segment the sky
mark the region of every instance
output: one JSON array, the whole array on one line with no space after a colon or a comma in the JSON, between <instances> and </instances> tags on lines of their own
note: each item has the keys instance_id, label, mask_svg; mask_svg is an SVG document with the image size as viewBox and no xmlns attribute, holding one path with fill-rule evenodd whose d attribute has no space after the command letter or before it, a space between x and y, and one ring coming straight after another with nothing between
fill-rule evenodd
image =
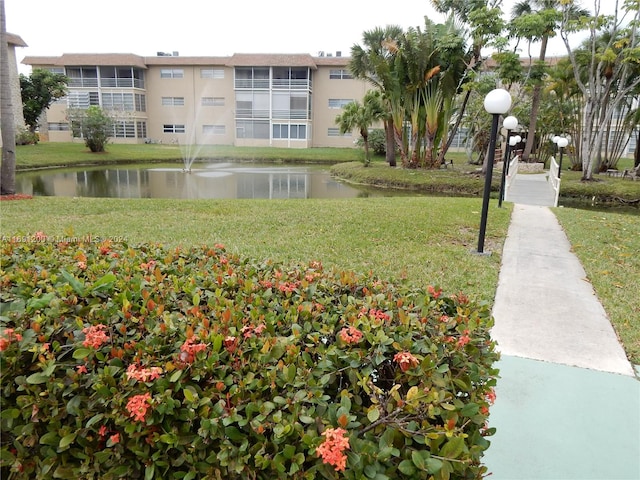
<instances>
[{"instance_id":1,"label":"sky","mask_svg":"<svg viewBox=\"0 0 640 480\"><path fill-rule=\"evenodd\" d=\"M181 0L177 2L166 0L112 0L101 2L94 0L5 0L7 31L18 35L29 45L16 51L19 64L25 56L58 56L64 53L131 53L142 56L153 56L160 52L179 52L179 56L228 56L234 53L308 53L315 56L321 51L335 55L338 50L348 57L352 45L361 43L363 31L388 25L398 25L404 28L421 26L425 15L437 22L443 18L435 12L429 0L368 0L319 0L315 3L296 0L282 0L275 2L259 0ZM560 41L551 42L547 55L567 54ZM503 9L507 18L514 0L503 0ZM28 74L31 67L19 65L20 73ZM534 46L533 55L537 55L539 47Z\"/></svg>"}]
</instances>

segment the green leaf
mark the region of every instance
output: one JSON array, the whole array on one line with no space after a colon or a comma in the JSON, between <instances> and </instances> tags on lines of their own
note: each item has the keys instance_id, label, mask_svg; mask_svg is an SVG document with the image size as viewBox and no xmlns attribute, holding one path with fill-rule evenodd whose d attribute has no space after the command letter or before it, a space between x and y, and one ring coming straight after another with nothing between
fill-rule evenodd
<instances>
[{"instance_id":1,"label":"green leaf","mask_svg":"<svg viewBox=\"0 0 640 480\"><path fill-rule=\"evenodd\" d=\"M183 393L185 398L189 403L194 403L197 399L197 394L190 388L188 387L183 389Z\"/></svg>"},{"instance_id":2,"label":"green leaf","mask_svg":"<svg viewBox=\"0 0 640 480\"><path fill-rule=\"evenodd\" d=\"M398 466L398 470L405 475L410 476L411 476L415 475L417 471L412 461L408 460L403 460Z\"/></svg>"},{"instance_id":3,"label":"green leaf","mask_svg":"<svg viewBox=\"0 0 640 480\"><path fill-rule=\"evenodd\" d=\"M239 441L245 438L245 435L239 430L236 427L232 426L228 426L230 427L226 427L224 431L226 436L231 440L234 441Z\"/></svg>"},{"instance_id":4,"label":"green leaf","mask_svg":"<svg viewBox=\"0 0 640 480\"><path fill-rule=\"evenodd\" d=\"M27 383L32 384L39 384L46 383L49 377L43 373L41 372L37 372L26 378Z\"/></svg>"},{"instance_id":5,"label":"green leaf","mask_svg":"<svg viewBox=\"0 0 640 480\"><path fill-rule=\"evenodd\" d=\"M145 471L145 480L153 480L155 471L155 467L153 463L151 464L146 466Z\"/></svg>"},{"instance_id":6,"label":"green leaf","mask_svg":"<svg viewBox=\"0 0 640 480\"><path fill-rule=\"evenodd\" d=\"M426 469L427 473L432 474L438 473L437 472L441 469L443 465L442 461L436 458L431 457L427 460L426 465Z\"/></svg>"},{"instance_id":7,"label":"green leaf","mask_svg":"<svg viewBox=\"0 0 640 480\"><path fill-rule=\"evenodd\" d=\"M286 378L289 383L291 383L295 380L296 372L297 372L296 365L292 363L292 365L291 363L287 369L287 371Z\"/></svg>"},{"instance_id":8,"label":"green leaf","mask_svg":"<svg viewBox=\"0 0 640 480\"><path fill-rule=\"evenodd\" d=\"M113 273L109 272L103 276L93 283L92 288L92 293L105 292L112 290L113 286L117 279L117 278Z\"/></svg>"},{"instance_id":9,"label":"green leaf","mask_svg":"<svg viewBox=\"0 0 640 480\"><path fill-rule=\"evenodd\" d=\"M41 297L31 298L27 303L26 309L28 313L30 313L44 308L48 306L52 301L55 297L55 294L51 292L45 294Z\"/></svg>"},{"instance_id":10,"label":"green leaf","mask_svg":"<svg viewBox=\"0 0 640 480\"><path fill-rule=\"evenodd\" d=\"M75 439L77 435L77 431L72 433L68 434L61 438L58 447L58 451L68 448L68 447Z\"/></svg>"},{"instance_id":11,"label":"green leaf","mask_svg":"<svg viewBox=\"0 0 640 480\"><path fill-rule=\"evenodd\" d=\"M15 419L19 417L20 415L20 410L15 408L11 409L9 409L3 410L0 414L0 418L5 419Z\"/></svg>"},{"instance_id":12,"label":"green leaf","mask_svg":"<svg viewBox=\"0 0 640 480\"><path fill-rule=\"evenodd\" d=\"M450 439L442 448L440 452L441 456L454 459L459 457L463 452L465 447L465 443L462 437L457 436Z\"/></svg>"},{"instance_id":13,"label":"green leaf","mask_svg":"<svg viewBox=\"0 0 640 480\"><path fill-rule=\"evenodd\" d=\"M81 296L85 296L85 288L84 284L68 272L64 270L60 270L61 276L70 284L77 295Z\"/></svg>"},{"instance_id":14,"label":"green leaf","mask_svg":"<svg viewBox=\"0 0 640 480\"><path fill-rule=\"evenodd\" d=\"M87 428L88 428L100 421L104 416L104 414L97 414L88 420L85 426Z\"/></svg>"},{"instance_id":15,"label":"green leaf","mask_svg":"<svg viewBox=\"0 0 640 480\"><path fill-rule=\"evenodd\" d=\"M367 417L370 422L373 423L379 419L380 417L380 412L377 406L375 406L367 413Z\"/></svg>"},{"instance_id":16,"label":"green leaf","mask_svg":"<svg viewBox=\"0 0 640 480\"><path fill-rule=\"evenodd\" d=\"M74 350L72 357L77 360L83 359L90 355L93 351L92 349L84 348L78 348Z\"/></svg>"},{"instance_id":17,"label":"green leaf","mask_svg":"<svg viewBox=\"0 0 640 480\"><path fill-rule=\"evenodd\" d=\"M477 414L479 410L479 405L475 403L469 403L464 406L460 411L460 415L467 417L471 417Z\"/></svg>"},{"instance_id":18,"label":"green leaf","mask_svg":"<svg viewBox=\"0 0 640 480\"><path fill-rule=\"evenodd\" d=\"M430 457L430 453L426 451L417 451L413 450L411 456L411 458L414 465L420 470L427 471L427 461Z\"/></svg>"},{"instance_id":19,"label":"green leaf","mask_svg":"<svg viewBox=\"0 0 640 480\"><path fill-rule=\"evenodd\" d=\"M177 382L180 378L183 372L182 370L177 370L170 376L169 380L172 384L173 383Z\"/></svg>"},{"instance_id":20,"label":"green leaf","mask_svg":"<svg viewBox=\"0 0 640 480\"><path fill-rule=\"evenodd\" d=\"M49 432L40 437L39 443L45 445L54 446L52 447L58 446L59 442L59 437L56 432Z\"/></svg>"}]
</instances>

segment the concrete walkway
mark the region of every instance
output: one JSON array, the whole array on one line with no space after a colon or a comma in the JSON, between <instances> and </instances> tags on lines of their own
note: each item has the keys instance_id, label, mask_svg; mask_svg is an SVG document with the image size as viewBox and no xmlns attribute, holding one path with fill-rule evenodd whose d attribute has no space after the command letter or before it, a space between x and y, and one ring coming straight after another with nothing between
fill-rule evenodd
<instances>
[{"instance_id":1,"label":"concrete walkway","mask_svg":"<svg viewBox=\"0 0 640 480\"><path fill-rule=\"evenodd\" d=\"M539 196L522 193L521 203L516 202L503 252L502 264L493 312L495 323L492 334L502 355L498 365L500 376L496 389L497 399L491 410L490 426L497 429L484 459L493 480L543 479L550 480L640 480L640 385L611 325L561 227L552 212Z\"/></svg>"}]
</instances>

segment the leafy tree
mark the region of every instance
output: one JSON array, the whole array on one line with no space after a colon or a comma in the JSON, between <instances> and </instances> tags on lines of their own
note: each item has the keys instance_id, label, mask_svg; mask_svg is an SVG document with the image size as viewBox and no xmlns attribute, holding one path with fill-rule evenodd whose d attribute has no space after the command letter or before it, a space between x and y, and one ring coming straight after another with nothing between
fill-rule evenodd
<instances>
[{"instance_id":1,"label":"leafy tree","mask_svg":"<svg viewBox=\"0 0 640 480\"><path fill-rule=\"evenodd\" d=\"M354 45L351 50L350 69L355 78L365 79L382 93L382 100L388 113L384 121L386 140L386 159L390 166L396 167L395 147L395 128L392 101L399 96L402 87L396 72L397 45L403 34L402 28L394 25L388 25L384 29L379 27L363 33L363 46Z\"/></svg>"},{"instance_id":2,"label":"leafy tree","mask_svg":"<svg viewBox=\"0 0 640 480\"><path fill-rule=\"evenodd\" d=\"M20 85L24 112L25 122L31 132L35 132L38 125L38 119L45 110L57 99L63 97L67 94L67 88L68 78L64 75L55 73L42 69L34 69L30 76L20 74Z\"/></svg>"},{"instance_id":3,"label":"leafy tree","mask_svg":"<svg viewBox=\"0 0 640 480\"><path fill-rule=\"evenodd\" d=\"M15 149L16 149L14 115L11 99L11 92L10 69L8 59L8 45L6 27L6 21L4 0L0 0L0 125L2 140L2 161L0 169L0 195L10 195L15 194L15 166L16 162Z\"/></svg>"},{"instance_id":4,"label":"leafy tree","mask_svg":"<svg viewBox=\"0 0 640 480\"><path fill-rule=\"evenodd\" d=\"M68 112L71 123L74 136L82 136L85 141L85 145L93 152L104 152L113 127L113 119L103 110L97 106L91 106L84 110L75 110Z\"/></svg>"},{"instance_id":5,"label":"leafy tree","mask_svg":"<svg viewBox=\"0 0 640 480\"><path fill-rule=\"evenodd\" d=\"M522 0L513 6L510 27L512 37L527 39L530 46L532 42L540 41L540 49L537 63L532 63L532 70L530 76L533 83L532 102L525 148L522 157L523 161L528 161L533 149L536 136L536 128L541 99L546 52L549 39L555 36L560 27L564 15L568 18L574 19L584 16L588 16L589 12L578 7L573 0L567 3L561 0Z\"/></svg>"},{"instance_id":6,"label":"leafy tree","mask_svg":"<svg viewBox=\"0 0 640 480\"><path fill-rule=\"evenodd\" d=\"M640 22L640 4L635 0L625 1L621 9L618 0L615 3L615 12L612 16L601 15L599 0L594 0L594 16L576 19L570 14L573 1L563 5L563 15L561 35L570 59L576 83L583 96L582 125L581 136L575 140L579 146L584 181L592 180L593 172L598 163L606 133L604 126L608 125L616 112L640 86L640 76L638 72L640 65L640 33L638 29ZM572 33L586 28L590 34L579 50L575 50L570 46L569 37Z\"/></svg>"},{"instance_id":7,"label":"leafy tree","mask_svg":"<svg viewBox=\"0 0 640 480\"><path fill-rule=\"evenodd\" d=\"M440 152L440 161L443 161L463 119L473 91L468 85L475 80L477 71L481 68L483 62L482 49L491 45L502 49L506 40L500 35L506 26L502 18L501 0L431 0L432 5L439 12L451 16L461 23L461 27L467 29L471 43L465 59L466 69L460 81L459 90L464 92L461 103L458 96L453 99L456 103L455 122L448 134L448 138Z\"/></svg>"},{"instance_id":8,"label":"leafy tree","mask_svg":"<svg viewBox=\"0 0 640 480\"><path fill-rule=\"evenodd\" d=\"M334 119L339 126L342 134L357 129L362 137L364 148L365 157L364 162L366 167L370 164L369 141L369 129L374 123L384 119L386 116L386 112L383 106L380 92L376 90L369 90L365 95L362 102L354 101L344 106L343 112Z\"/></svg>"}]
</instances>

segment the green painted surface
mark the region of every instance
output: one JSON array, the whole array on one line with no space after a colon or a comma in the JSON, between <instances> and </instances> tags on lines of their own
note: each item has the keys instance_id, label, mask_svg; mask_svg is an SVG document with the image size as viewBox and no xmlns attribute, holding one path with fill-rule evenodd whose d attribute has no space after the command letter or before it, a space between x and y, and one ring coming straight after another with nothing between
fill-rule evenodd
<instances>
[{"instance_id":1,"label":"green painted surface","mask_svg":"<svg viewBox=\"0 0 640 480\"><path fill-rule=\"evenodd\" d=\"M515 357L503 356L497 366L500 370L500 379L496 388L497 399L492 408L489 425L498 429L484 458L492 480L542 479L549 480L589 480L640 479L640 381L635 377L609 373Z\"/></svg>"}]
</instances>

